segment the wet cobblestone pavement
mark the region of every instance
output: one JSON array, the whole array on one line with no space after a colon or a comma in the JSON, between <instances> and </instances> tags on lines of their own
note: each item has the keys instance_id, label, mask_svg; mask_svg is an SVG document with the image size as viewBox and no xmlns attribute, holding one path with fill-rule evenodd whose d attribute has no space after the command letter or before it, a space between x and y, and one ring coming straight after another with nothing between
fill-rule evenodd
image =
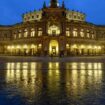
<instances>
[{"instance_id":1,"label":"wet cobblestone pavement","mask_svg":"<svg viewBox=\"0 0 105 105\"><path fill-rule=\"evenodd\" d=\"M101 62L64 62L66 63L58 62L45 62L47 63L41 62L2 62L1 60L0 65L0 105L105 105L105 63Z\"/></svg>"}]
</instances>

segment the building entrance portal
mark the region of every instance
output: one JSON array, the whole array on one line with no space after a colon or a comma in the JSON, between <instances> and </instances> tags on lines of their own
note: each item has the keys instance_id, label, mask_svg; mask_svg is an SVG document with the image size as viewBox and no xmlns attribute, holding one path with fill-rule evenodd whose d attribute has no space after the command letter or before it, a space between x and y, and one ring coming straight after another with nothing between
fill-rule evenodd
<instances>
[{"instance_id":1,"label":"building entrance portal","mask_svg":"<svg viewBox=\"0 0 105 105\"><path fill-rule=\"evenodd\" d=\"M49 44L49 55L52 56L58 56L59 54L59 46L58 41L54 40L51 40Z\"/></svg>"},{"instance_id":2,"label":"building entrance portal","mask_svg":"<svg viewBox=\"0 0 105 105\"><path fill-rule=\"evenodd\" d=\"M56 50L56 46L52 46L52 51L51 51L53 56L54 54L56 56L57 51Z\"/></svg>"}]
</instances>

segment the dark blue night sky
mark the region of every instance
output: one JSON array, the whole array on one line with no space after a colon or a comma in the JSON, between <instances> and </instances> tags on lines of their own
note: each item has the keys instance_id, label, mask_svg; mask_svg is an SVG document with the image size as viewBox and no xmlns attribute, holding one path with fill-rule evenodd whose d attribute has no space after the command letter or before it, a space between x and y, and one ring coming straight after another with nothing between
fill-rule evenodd
<instances>
[{"instance_id":1,"label":"dark blue night sky","mask_svg":"<svg viewBox=\"0 0 105 105\"><path fill-rule=\"evenodd\" d=\"M42 7L44 1L46 1L47 5L49 5L49 1L51 0L1 0L0 3L0 25L9 25L21 22L22 20L22 14L27 12L32 11L36 9L38 10L39 9ZM87 21L97 24L105 25L105 0L65 0L66 7L72 10L77 10L85 13L86 15L87 13ZM59 1L61 5L62 0L59 0Z\"/></svg>"}]
</instances>

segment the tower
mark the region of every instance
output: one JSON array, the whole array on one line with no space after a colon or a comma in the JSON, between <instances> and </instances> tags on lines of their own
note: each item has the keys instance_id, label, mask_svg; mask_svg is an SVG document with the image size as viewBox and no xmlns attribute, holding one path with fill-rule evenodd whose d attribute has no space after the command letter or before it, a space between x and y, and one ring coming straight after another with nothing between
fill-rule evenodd
<instances>
[{"instance_id":1,"label":"tower","mask_svg":"<svg viewBox=\"0 0 105 105\"><path fill-rule=\"evenodd\" d=\"M46 2L44 0L43 7L44 8L46 8Z\"/></svg>"},{"instance_id":2,"label":"tower","mask_svg":"<svg viewBox=\"0 0 105 105\"><path fill-rule=\"evenodd\" d=\"M58 3L57 0L51 0L50 3L50 7L52 8L56 8Z\"/></svg>"},{"instance_id":3,"label":"tower","mask_svg":"<svg viewBox=\"0 0 105 105\"><path fill-rule=\"evenodd\" d=\"M65 2L63 0L62 4L62 8L65 8Z\"/></svg>"}]
</instances>

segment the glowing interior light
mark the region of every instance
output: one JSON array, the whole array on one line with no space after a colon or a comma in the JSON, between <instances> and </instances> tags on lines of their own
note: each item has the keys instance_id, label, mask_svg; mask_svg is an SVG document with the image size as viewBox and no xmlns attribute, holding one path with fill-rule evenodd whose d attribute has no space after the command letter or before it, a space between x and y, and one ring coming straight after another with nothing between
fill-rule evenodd
<instances>
[{"instance_id":1,"label":"glowing interior light","mask_svg":"<svg viewBox=\"0 0 105 105\"><path fill-rule=\"evenodd\" d=\"M81 48L85 48L85 46L83 45L81 45Z\"/></svg>"},{"instance_id":2,"label":"glowing interior light","mask_svg":"<svg viewBox=\"0 0 105 105\"><path fill-rule=\"evenodd\" d=\"M97 49L97 46L94 46L94 49Z\"/></svg>"},{"instance_id":3,"label":"glowing interior light","mask_svg":"<svg viewBox=\"0 0 105 105\"><path fill-rule=\"evenodd\" d=\"M87 47L90 49L93 47L91 45Z\"/></svg>"},{"instance_id":4,"label":"glowing interior light","mask_svg":"<svg viewBox=\"0 0 105 105\"><path fill-rule=\"evenodd\" d=\"M14 49L16 47L12 46L11 48Z\"/></svg>"},{"instance_id":5,"label":"glowing interior light","mask_svg":"<svg viewBox=\"0 0 105 105\"><path fill-rule=\"evenodd\" d=\"M19 45L15 48L20 49L21 47Z\"/></svg>"},{"instance_id":6,"label":"glowing interior light","mask_svg":"<svg viewBox=\"0 0 105 105\"><path fill-rule=\"evenodd\" d=\"M58 54L59 52L59 46L57 41L56 40L52 40L49 45L49 52L50 54L54 53Z\"/></svg>"},{"instance_id":7,"label":"glowing interior light","mask_svg":"<svg viewBox=\"0 0 105 105\"><path fill-rule=\"evenodd\" d=\"M9 47L8 45L7 49L11 49L10 45Z\"/></svg>"},{"instance_id":8,"label":"glowing interior light","mask_svg":"<svg viewBox=\"0 0 105 105\"><path fill-rule=\"evenodd\" d=\"M77 48L77 45L76 44L71 47L73 48Z\"/></svg>"},{"instance_id":9,"label":"glowing interior light","mask_svg":"<svg viewBox=\"0 0 105 105\"><path fill-rule=\"evenodd\" d=\"M101 49L101 46L98 46L98 49Z\"/></svg>"},{"instance_id":10,"label":"glowing interior light","mask_svg":"<svg viewBox=\"0 0 105 105\"><path fill-rule=\"evenodd\" d=\"M48 30L48 34L51 35L53 34L58 35L60 34L60 28L57 26L53 25L49 27Z\"/></svg>"},{"instance_id":11,"label":"glowing interior light","mask_svg":"<svg viewBox=\"0 0 105 105\"><path fill-rule=\"evenodd\" d=\"M33 44L32 43L31 48L35 48L35 45Z\"/></svg>"},{"instance_id":12,"label":"glowing interior light","mask_svg":"<svg viewBox=\"0 0 105 105\"><path fill-rule=\"evenodd\" d=\"M23 48L27 48L29 46L25 45L24 44Z\"/></svg>"},{"instance_id":13,"label":"glowing interior light","mask_svg":"<svg viewBox=\"0 0 105 105\"><path fill-rule=\"evenodd\" d=\"M69 44L66 44L66 47L69 48Z\"/></svg>"},{"instance_id":14,"label":"glowing interior light","mask_svg":"<svg viewBox=\"0 0 105 105\"><path fill-rule=\"evenodd\" d=\"M39 47L42 47L41 43L40 45L39 43Z\"/></svg>"}]
</instances>

